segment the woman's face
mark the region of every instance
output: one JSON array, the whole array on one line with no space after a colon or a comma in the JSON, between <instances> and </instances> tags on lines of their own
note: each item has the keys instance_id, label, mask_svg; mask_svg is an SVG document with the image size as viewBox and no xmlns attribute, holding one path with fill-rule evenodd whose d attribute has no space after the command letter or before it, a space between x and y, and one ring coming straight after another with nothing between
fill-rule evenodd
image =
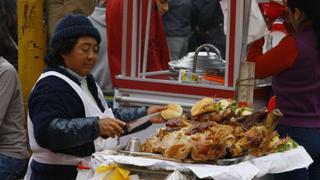
<instances>
[{"instance_id":1,"label":"woman's face","mask_svg":"<svg viewBox=\"0 0 320 180\"><path fill-rule=\"evenodd\" d=\"M80 37L77 42L76 44L69 54L65 54L61 56L65 59L65 66L81 76L85 76L89 74L96 63L99 47L95 38L88 36L84 37Z\"/></svg>"},{"instance_id":2,"label":"woman's face","mask_svg":"<svg viewBox=\"0 0 320 180\"><path fill-rule=\"evenodd\" d=\"M299 28L300 25L303 20L305 20L305 16L303 14L300 10L296 8L294 9L290 9L287 5L287 1L285 1L286 9L285 21L285 25L289 32L292 31L296 32Z\"/></svg>"}]
</instances>

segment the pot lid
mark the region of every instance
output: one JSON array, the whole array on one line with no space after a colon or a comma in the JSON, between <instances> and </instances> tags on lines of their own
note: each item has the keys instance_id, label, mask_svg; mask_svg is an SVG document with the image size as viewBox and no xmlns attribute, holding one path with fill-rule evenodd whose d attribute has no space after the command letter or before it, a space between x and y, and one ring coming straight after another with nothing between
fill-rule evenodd
<instances>
[{"instance_id":1,"label":"pot lid","mask_svg":"<svg viewBox=\"0 0 320 180\"><path fill-rule=\"evenodd\" d=\"M212 52L200 52L198 53L197 66L197 71L200 70L200 71L204 70L217 69L224 69L225 67L225 60L220 59L216 53ZM168 63L170 67L170 68L179 69L189 69L191 70L193 66L195 52L189 52L187 55L182 58L178 60L171 61Z\"/></svg>"}]
</instances>

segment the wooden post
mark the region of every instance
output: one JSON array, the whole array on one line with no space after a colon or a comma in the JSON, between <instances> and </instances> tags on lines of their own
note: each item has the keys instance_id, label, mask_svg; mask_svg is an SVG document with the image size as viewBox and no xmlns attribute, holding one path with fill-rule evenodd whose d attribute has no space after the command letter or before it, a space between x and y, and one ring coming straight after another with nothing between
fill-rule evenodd
<instances>
[{"instance_id":1,"label":"wooden post","mask_svg":"<svg viewBox=\"0 0 320 180\"><path fill-rule=\"evenodd\" d=\"M251 7L252 0L246 0L245 2L244 17L243 15L242 32L243 36L242 37L242 42L241 61L238 80L237 79L236 86L236 95L235 99L239 102L244 102L248 103L249 106L253 106L253 100L255 73L255 63L250 62L246 62L247 52L247 46L248 38L249 26Z\"/></svg>"},{"instance_id":2,"label":"wooden post","mask_svg":"<svg viewBox=\"0 0 320 180\"><path fill-rule=\"evenodd\" d=\"M28 97L36 81L43 70L44 66L44 59L46 51L46 47L47 43L46 39L47 33L47 29L46 24L44 20L44 0L18 0L18 49L19 47L18 55L18 59L19 75L23 93L24 101L26 105Z\"/></svg>"},{"instance_id":3,"label":"wooden post","mask_svg":"<svg viewBox=\"0 0 320 180\"><path fill-rule=\"evenodd\" d=\"M249 106L253 106L253 100L255 73L255 63L251 62L243 62L239 65L241 66L240 71L240 75L238 79L238 81L236 85L237 91L236 90L237 96L237 98L236 96L238 102L245 102L249 104Z\"/></svg>"}]
</instances>

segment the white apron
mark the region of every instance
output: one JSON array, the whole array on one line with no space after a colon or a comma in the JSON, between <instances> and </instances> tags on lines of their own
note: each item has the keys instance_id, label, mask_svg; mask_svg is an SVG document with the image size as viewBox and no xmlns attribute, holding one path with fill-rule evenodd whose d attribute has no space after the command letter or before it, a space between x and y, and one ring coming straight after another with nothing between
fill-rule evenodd
<instances>
[{"instance_id":1,"label":"white apron","mask_svg":"<svg viewBox=\"0 0 320 180\"><path fill-rule=\"evenodd\" d=\"M45 148L40 147L36 141L34 137L33 124L28 114L28 124L29 140L31 149L33 153L30 159L27 173L24 179L26 180L30 179L31 175L31 171L30 164L33 159L38 162L46 164L61 165L76 165L81 162L90 160L90 156L86 157L78 157L61 153L55 153ZM108 107L106 103L102 92L99 86L97 84L98 95L106 111L102 113L98 106L80 86L76 83L66 76L60 73L53 71L42 73L37 82L42 79L49 76L55 76L60 78L67 82L77 93L81 99L84 105L86 117L99 116L100 118L104 118L108 117L113 119L114 117L112 110ZM116 138L111 138L105 139L98 137L94 142L96 152L101 151L105 149L114 148L117 144Z\"/></svg>"}]
</instances>

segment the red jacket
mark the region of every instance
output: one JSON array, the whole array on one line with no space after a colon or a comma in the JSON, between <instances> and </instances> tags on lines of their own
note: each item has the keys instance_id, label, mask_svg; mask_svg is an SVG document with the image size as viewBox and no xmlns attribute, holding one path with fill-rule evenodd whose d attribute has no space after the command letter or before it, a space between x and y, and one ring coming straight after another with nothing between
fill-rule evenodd
<instances>
[{"instance_id":1,"label":"red jacket","mask_svg":"<svg viewBox=\"0 0 320 180\"><path fill-rule=\"evenodd\" d=\"M262 49L264 42L263 38L252 43L248 50L247 61L255 62L255 78L261 79L278 74L292 67L296 61L298 54L298 49L296 40L293 34L295 33L292 27L285 23L285 25L288 35L281 40L277 45L265 53L263 55L263 49ZM306 21L304 24L300 25L299 31L305 30L303 29L312 27L312 23L310 21Z\"/></svg>"},{"instance_id":2,"label":"red jacket","mask_svg":"<svg viewBox=\"0 0 320 180\"><path fill-rule=\"evenodd\" d=\"M247 60L255 63L256 67L255 68L255 72L256 78L261 79L277 74L291 67L295 62L298 53L296 40L293 36L288 35L282 39L279 44L264 54L262 48L264 43L264 39L257 40L251 44L248 53Z\"/></svg>"},{"instance_id":3,"label":"red jacket","mask_svg":"<svg viewBox=\"0 0 320 180\"><path fill-rule=\"evenodd\" d=\"M122 11L123 7L122 0L109 0L107 6L106 16L107 26L108 50L108 57L110 69L111 78L114 86L115 84L115 75L121 74L121 62L122 40L122 17L123 13ZM161 70L168 69L169 55L168 47L161 17L159 13L154 0L152 1L151 24L149 38L148 56L147 61L147 71L156 71ZM127 40L127 57L126 68L129 69L131 68L131 40L132 11L132 0L128 0L128 7ZM146 30L146 24L148 0L143 0L142 15L142 31L141 54L141 58L143 58L144 35ZM125 75L130 75L130 71L127 70L127 74ZM139 42L139 34L137 34L137 38ZM137 26L139 27L139 22ZM138 51L136 54L138 55Z\"/></svg>"}]
</instances>

